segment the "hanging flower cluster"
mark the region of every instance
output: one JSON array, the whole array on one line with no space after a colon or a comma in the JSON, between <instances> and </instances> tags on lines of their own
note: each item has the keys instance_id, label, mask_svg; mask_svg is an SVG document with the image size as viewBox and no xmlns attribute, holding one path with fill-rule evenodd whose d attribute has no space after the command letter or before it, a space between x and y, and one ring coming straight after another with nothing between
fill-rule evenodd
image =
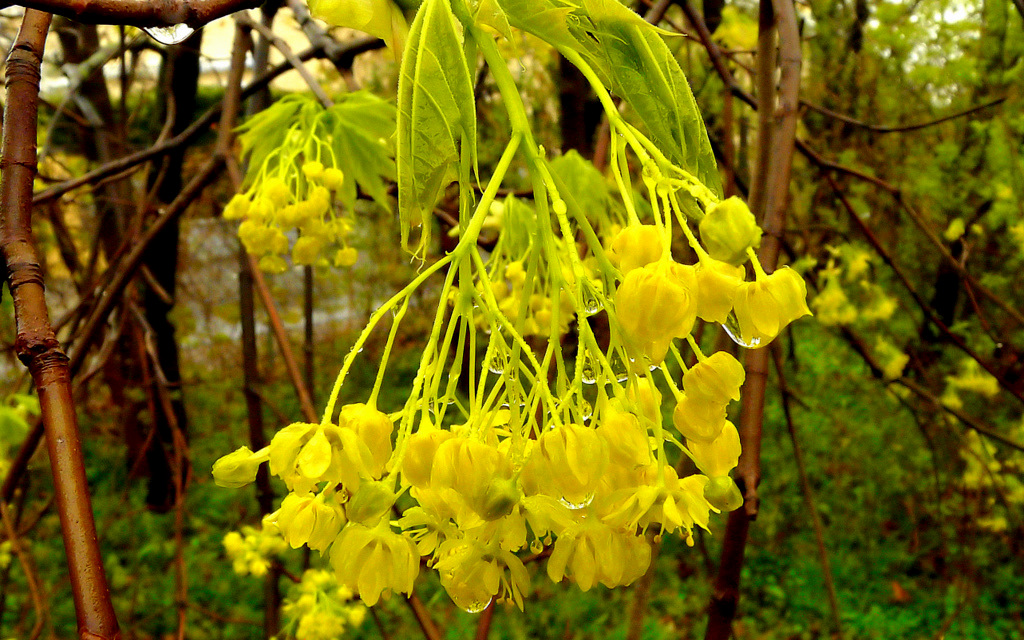
<instances>
[{"instance_id":1,"label":"hanging flower cluster","mask_svg":"<svg viewBox=\"0 0 1024 640\"><path fill-rule=\"evenodd\" d=\"M527 561L546 559L546 573L553 582L570 581L582 589L628 585L648 570L653 540L675 534L692 544L694 528L707 528L712 514L738 508L744 501L730 475L740 456L740 438L727 414L744 381L743 367L726 351L705 355L693 334L699 322L721 327L744 348L764 347L792 322L809 313L803 278L786 266L768 274L756 260L761 233L747 205L735 198L723 200L624 119L588 63L579 54L563 51L598 91L611 124L610 181L585 161L569 156L552 160L533 139L525 109L493 37L468 21L462 23L487 62L509 112L512 136L479 197L471 184L475 149L457 149L452 127L442 131L450 163L408 152L412 134L430 127L416 116L434 103L407 98L418 86L399 86L410 130L398 129L399 203L403 242L418 234L417 255L426 255L431 235L426 217L447 180L460 181L457 247L423 268L416 278L373 313L338 374L320 424L296 423L283 428L262 451L239 450L217 461L213 477L225 487L250 483L262 462L289 488L279 510L266 519L292 547L306 546L329 558L339 582L370 606L392 593L411 593L424 559L458 607L479 612L495 599L522 605L532 583ZM443 274L438 303L404 406L378 408L388 362L411 297L434 274ZM445 30L458 42L457 20L445 1L427 0L409 34L415 56L403 61L403 82L409 65L437 63ZM384 321L391 321L373 388L365 402L337 408L341 387L372 332ZM494 200L515 158L521 155L532 182L533 198ZM499 239L486 256L477 245L482 229L500 227ZM420 41L426 21L439 30L429 44ZM628 23L648 26L624 9ZM462 142L476 133L462 125ZM647 193L634 192L635 174Z\"/></svg>"},{"instance_id":2,"label":"hanging flower cluster","mask_svg":"<svg viewBox=\"0 0 1024 640\"><path fill-rule=\"evenodd\" d=\"M287 547L284 541L278 533L272 529L264 527L258 528L247 526L243 526L240 531L232 531L225 535L223 542L226 551L232 562L232 567L236 574L244 576L251 575L259 577L265 575L272 564Z\"/></svg>"},{"instance_id":3,"label":"hanging flower cluster","mask_svg":"<svg viewBox=\"0 0 1024 640\"><path fill-rule=\"evenodd\" d=\"M332 107L325 108L307 96L287 96L239 127L243 153L250 155L244 190L230 199L223 212L224 219L240 221L238 235L246 250L258 258L262 270L278 274L288 268L287 256L293 265L332 265L336 267L350 267L356 262L359 252L349 243L355 224L353 213L357 182L381 204L388 204L381 179L394 176L394 165L388 154L386 141L378 134L394 128L393 107L367 92L351 94Z\"/></svg>"},{"instance_id":4,"label":"hanging flower cluster","mask_svg":"<svg viewBox=\"0 0 1024 640\"><path fill-rule=\"evenodd\" d=\"M328 556L339 581L371 606L387 593L410 593L425 557L456 604L469 611L481 610L494 598L521 604L531 585L523 557L548 549L547 574L552 581L570 580L586 591L599 583L609 587L629 584L645 572L650 561L652 536L678 533L692 545L693 527L708 528L710 513L737 508L743 500L729 475L740 455L739 435L727 416L730 403L738 399L745 372L737 359L723 350L706 356L691 335L696 322L725 323L739 342L763 347L793 320L807 313L803 280L787 267L766 275L752 250L760 234L743 202L711 202L698 228L701 244L677 201L690 192L669 179L651 185L653 221L597 219L610 230L604 241L579 245L571 218L589 226L587 219L559 195L551 164L539 156L551 202L506 202L505 226L517 223L510 211L520 207L533 226L523 243L499 242L486 263L469 240L483 215L472 217L457 248L376 312L355 350L386 312L395 316L375 388L367 402L334 409L339 390L357 352L347 359L321 424L297 423L282 429L262 452L241 449L219 460L213 471L218 483L234 487L254 480L257 466L265 461L291 491L268 521L291 547L307 546ZM440 264L449 264L442 301L407 405L392 416L375 406L389 355L410 294ZM677 263L671 250L675 224L699 258L695 264ZM671 447L691 459L700 473L682 477L666 451ZM592 326L603 309L611 329L607 345L600 344ZM676 343L688 344L698 361L687 368ZM740 260L752 259L754 279L747 281ZM566 359L563 342L575 338L575 357ZM666 389L671 421L662 419ZM462 370L466 352L473 367Z\"/></svg>"}]
</instances>

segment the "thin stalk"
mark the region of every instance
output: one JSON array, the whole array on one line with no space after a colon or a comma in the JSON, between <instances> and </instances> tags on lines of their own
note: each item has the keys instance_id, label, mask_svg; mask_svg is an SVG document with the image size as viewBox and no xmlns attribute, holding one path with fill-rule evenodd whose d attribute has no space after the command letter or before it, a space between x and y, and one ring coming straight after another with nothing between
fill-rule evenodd
<instances>
[{"instance_id":1,"label":"thin stalk","mask_svg":"<svg viewBox=\"0 0 1024 640\"><path fill-rule=\"evenodd\" d=\"M839 605L831 566L824 540L824 529L815 503L813 490L808 478L802 449L798 440L790 403L791 393L786 380L781 350L777 344L772 344L771 349L774 363L778 378L778 384L788 431L794 451L794 459L797 469L804 501L811 518L831 611L832 625L836 638L842 638Z\"/></svg>"}]
</instances>

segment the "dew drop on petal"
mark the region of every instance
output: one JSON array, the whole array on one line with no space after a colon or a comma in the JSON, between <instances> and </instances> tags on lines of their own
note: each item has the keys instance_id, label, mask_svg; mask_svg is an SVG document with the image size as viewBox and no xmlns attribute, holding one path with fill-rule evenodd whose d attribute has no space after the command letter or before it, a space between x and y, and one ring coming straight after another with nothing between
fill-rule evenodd
<instances>
[{"instance_id":1,"label":"dew drop on petal","mask_svg":"<svg viewBox=\"0 0 1024 640\"><path fill-rule=\"evenodd\" d=\"M721 325L730 339L740 346L747 348L757 348L761 343L761 338L754 338L749 341L743 340L738 320L734 313L730 311L725 323Z\"/></svg>"}]
</instances>

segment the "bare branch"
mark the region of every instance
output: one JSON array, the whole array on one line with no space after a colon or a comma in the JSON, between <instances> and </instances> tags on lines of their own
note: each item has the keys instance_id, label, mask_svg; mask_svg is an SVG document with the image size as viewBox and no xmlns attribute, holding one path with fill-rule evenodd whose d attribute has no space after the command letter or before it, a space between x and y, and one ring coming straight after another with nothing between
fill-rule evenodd
<instances>
[{"instance_id":1,"label":"bare branch","mask_svg":"<svg viewBox=\"0 0 1024 640\"><path fill-rule=\"evenodd\" d=\"M18 5L63 16L80 22L104 24L116 24L140 27L167 27L183 24L196 29L212 21L235 12L258 7L265 0L18 0Z\"/></svg>"},{"instance_id":2,"label":"bare branch","mask_svg":"<svg viewBox=\"0 0 1024 640\"><path fill-rule=\"evenodd\" d=\"M97 640L114 640L120 635L100 552L84 466L67 356L54 335L47 310L42 273L31 229L32 183L36 173L36 144L38 96L42 54L51 19L50 14L29 10L25 15L12 52L7 62L7 98L3 122L2 175L0 182L0 234L6 277L14 304L18 335L16 346L19 357L31 372L40 401L42 418L46 433L57 504L80 636Z\"/></svg>"}]
</instances>

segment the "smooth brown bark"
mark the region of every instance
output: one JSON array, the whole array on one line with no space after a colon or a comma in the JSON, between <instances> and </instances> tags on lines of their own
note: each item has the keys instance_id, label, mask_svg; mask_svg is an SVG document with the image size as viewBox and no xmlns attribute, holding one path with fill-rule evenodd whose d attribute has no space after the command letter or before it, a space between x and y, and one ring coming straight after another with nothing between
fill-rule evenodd
<instances>
[{"instance_id":1,"label":"smooth brown bark","mask_svg":"<svg viewBox=\"0 0 1024 640\"><path fill-rule=\"evenodd\" d=\"M93 517L70 381L69 361L53 333L46 306L42 273L31 229L32 185L36 170L37 109L41 59L51 15L31 10L26 13L7 65L7 101L5 107L1 167L3 174L0 190L0 236L8 285L13 299L18 334L16 348L19 357L30 371L39 396L69 572L80 638L92 640L112 640L121 636L111 602Z\"/></svg>"},{"instance_id":2,"label":"smooth brown bark","mask_svg":"<svg viewBox=\"0 0 1024 640\"><path fill-rule=\"evenodd\" d=\"M759 253L759 261L766 272L772 272L777 264L786 212L792 159L795 147L801 60L800 39L792 0L761 0L760 11L757 82L759 91L758 104L760 122L758 160L751 186L751 208L761 221L764 234ZM747 375L743 388L739 429L742 452L736 471L736 479L744 498L744 507L731 513L728 520L721 562L710 609L706 640L725 640L729 637L738 602L740 579L750 522L757 516L759 501L757 489L761 476L760 454L768 367L768 348L748 350L745 362ZM769 44L778 30L778 59L781 75L777 96L774 88L775 66L774 47Z\"/></svg>"},{"instance_id":3,"label":"smooth brown bark","mask_svg":"<svg viewBox=\"0 0 1024 640\"><path fill-rule=\"evenodd\" d=\"M48 12L70 18L79 22L128 25L139 27L158 27L185 24L193 28L198 28L212 21L235 12L260 6L264 0L18 0L17 5Z\"/></svg>"}]
</instances>

